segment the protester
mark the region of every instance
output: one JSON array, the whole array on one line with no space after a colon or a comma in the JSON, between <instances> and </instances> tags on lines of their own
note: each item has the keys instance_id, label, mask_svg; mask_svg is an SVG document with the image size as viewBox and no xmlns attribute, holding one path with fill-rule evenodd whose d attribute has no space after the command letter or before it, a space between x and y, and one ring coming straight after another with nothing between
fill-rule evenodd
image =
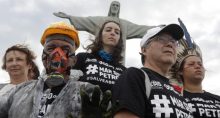
<instances>
[{"instance_id":1,"label":"protester","mask_svg":"<svg viewBox=\"0 0 220 118\"><path fill-rule=\"evenodd\" d=\"M7 71L9 75L10 79L10 83L4 84L4 86L2 86L2 90L0 87L0 96L4 94L8 94L12 91L15 86L23 82L25 82L31 79L37 79L37 78L39 75L39 71L37 66L34 61L35 61L36 57L33 51L30 50L27 45L16 44L8 48L5 53L3 58L3 62L2 69ZM36 76L31 76L31 75L35 75Z\"/></svg>"},{"instance_id":2,"label":"protester","mask_svg":"<svg viewBox=\"0 0 220 118\"><path fill-rule=\"evenodd\" d=\"M71 66L73 66L75 62L75 51L79 46L80 42L78 36L78 32L70 25L63 22L59 22L51 25L45 30L41 39L41 43L44 47L42 56L42 60L46 73L40 76L37 80L29 81L18 86L10 95L1 97L0 102L0 118L25 118L23 117L32 118L65 118L69 116L75 117L79 117L81 112L81 100L84 100L84 105L90 105L86 103L84 99L80 97L80 88L89 95L93 90L94 87L90 84L83 82L76 81L78 77L73 78L69 78L70 72L72 76L75 74L70 71Z\"/></svg>"},{"instance_id":3,"label":"protester","mask_svg":"<svg viewBox=\"0 0 220 118\"><path fill-rule=\"evenodd\" d=\"M34 61L35 61L36 57L33 51L30 50L27 45L25 45L17 44L12 46L7 49L3 58L3 62L2 69L7 71L9 75L10 79L10 83L15 85L25 81L29 80L28 77L31 72L32 72L34 68L36 71L35 70L36 75L39 75L39 71L37 66ZM31 78L34 79L36 78Z\"/></svg>"},{"instance_id":4,"label":"protester","mask_svg":"<svg viewBox=\"0 0 220 118\"><path fill-rule=\"evenodd\" d=\"M204 90L203 91L202 82L204 80L205 74L205 69L203 63L202 54L200 48L195 43L190 40L181 39L181 45L179 48L178 54L178 58L176 63L171 70L172 70L172 77L176 79L184 81L183 82L183 86L184 92L183 90L183 95L187 100L188 102L192 104L193 114L195 118L219 118L220 116L220 96L210 93ZM189 42L193 42L191 47Z\"/></svg>"},{"instance_id":5,"label":"protester","mask_svg":"<svg viewBox=\"0 0 220 118\"><path fill-rule=\"evenodd\" d=\"M141 42L141 54L144 56L143 61L144 67L140 69L132 67L127 69L119 78L116 83L113 87L113 102L118 103L118 107L115 113L114 118L172 118L179 118L177 117L185 118L189 118L193 117L191 113L190 108L183 97L179 93L175 91L171 84L169 83L169 79L166 77L171 67L176 61L176 49L178 45L178 40L183 37L183 30L179 25L175 24L171 24L164 27L157 27L149 30L143 38Z\"/></svg>"},{"instance_id":6,"label":"protester","mask_svg":"<svg viewBox=\"0 0 220 118\"><path fill-rule=\"evenodd\" d=\"M122 58L121 54L122 56L123 43L121 29L119 24L113 21L106 21L102 26L97 36L90 45L87 46L87 52L77 54L77 62L73 68L78 69L82 71L84 75L80 79L80 81L83 81L91 83L97 85L99 85L103 92L107 90L111 90L112 86L118 78L118 77L126 68L121 64Z\"/></svg>"}]
</instances>

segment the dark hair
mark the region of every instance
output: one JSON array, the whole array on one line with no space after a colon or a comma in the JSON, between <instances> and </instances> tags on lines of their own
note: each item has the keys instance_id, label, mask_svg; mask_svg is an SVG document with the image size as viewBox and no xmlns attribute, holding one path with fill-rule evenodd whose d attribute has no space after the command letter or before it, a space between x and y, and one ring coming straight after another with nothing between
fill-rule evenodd
<instances>
[{"instance_id":1,"label":"dark hair","mask_svg":"<svg viewBox=\"0 0 220 118\"><path fill-rule=\"evenodd\" d=\"M110 22L112 22L116 24L121 28L119 23L118 23L114 21L108 21L104 23L99 31L97 36L96 36L95 40L92 41L92 44L88 45L86 48L87 51L91 50L91 53L96 55L98 52L99 51L103 49L102 33L106 24ZM121 62L123 58L121 54L124 46L123 43L122 35L122 31L120 29L120 38L117 45L114 47L112 55L113 59L113 63L121 63Z\"/></svg>"},{"instance_id":2,"label":"dark hair","mask_svg":"<svg viewBox=\"0 0 220 118\"><path fill-rule=\"evenodd\" d=\"M31 70L29 70L29 79L32 80L30 79L37 80L40 74L38 66L36 65L37 64L32 61L33 63L31 65Z\"/></svg>"},{"instance_id":3,"label":"dark hair","mask_svg":"<svg viewBox=\"0 0 220 118\"><path fill-rule=\"evenodd\" d=\"M145 62L145 58L143 54L139 52L140 56L141 54L141 60L143 66Z\"/></svg>"},{"instance_id":4,"label":"dark hair","mask_svg":"<svg viewBox=\"0 0 220 118\"><path fill-rule=\"evenodd\" d=\"M8 48L5 53L3 57L3 62L2 69L5 70L6 70L6 57L7 53L9 53L11 51L19 51L24 53L25 55L26 53L26 58L27 64L30 64L31 66L31 70L29 70L28 74L32 73L33 71L34 78L31 79L37 79L37 78L40 74L39 75L39 71L38 67L34 61L36 58L36 57L33 51L32 51L25 45L17 44L15 45L14 45Z\"/></svg>"}]
</instances>

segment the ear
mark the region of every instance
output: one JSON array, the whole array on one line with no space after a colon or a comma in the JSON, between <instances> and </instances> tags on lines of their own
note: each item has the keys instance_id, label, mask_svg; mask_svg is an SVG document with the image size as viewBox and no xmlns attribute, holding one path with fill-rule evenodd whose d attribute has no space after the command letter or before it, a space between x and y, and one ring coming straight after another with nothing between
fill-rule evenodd
<instances>
[{"instance_id":1,"label":"ear","mask_svg":"<svg viewBox=\"0 0 220 118\"><path fill-rule=\"evenodd\" d=\"M141 52L143 53L147 51L146 50L145 48L141 48Z\"/></svg>"},{"instance_id":2,"label":"ear","mask_svg":"<svg viewBox=\"0 0 220 118\"><path fill-rule=\"evenodd\" d=\"M77 61L77 57L75 56L74 55L73 61L73 65L75 65Z\"/></svg>"},{"instance_id":3,"label":"ear","mask_svg":"<svg viewBox=\"0 0 220 118\"><path fill-rule=\"evenodd\" d=\"M30 70L32 69L32 65L30 64L28 64L29 71Z\"/></svg>"},{"instance_id":4,"label":"ear","mask_svg":"<svg viewBox=\"0 0 220 118\"><path fill-rule=\"evenodd\" d=\"M70 66L74 66L75 65L77 61L77 57L75 56L72 57L68 59L70 59L69 64Z\"/></svg>"}]
</instances>

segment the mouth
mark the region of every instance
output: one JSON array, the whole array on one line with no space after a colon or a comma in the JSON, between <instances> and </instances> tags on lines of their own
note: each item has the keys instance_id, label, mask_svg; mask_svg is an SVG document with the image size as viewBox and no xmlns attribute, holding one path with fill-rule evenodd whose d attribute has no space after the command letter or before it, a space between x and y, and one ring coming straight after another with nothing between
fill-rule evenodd
<instances>
[{"instance_id":1,"label":"mouth","mask_svg":"<svg viewBox=\"0 0 220 118\"><path fill-rule=\"evenodd\" d=\"M174 53L172 51L166 50L168 51L164 51L164 53L171 54L173 55Z\"/></svg>"},{"instance_id":2,"label":"mouth","mask_svg":"<svg viewBox=\"0 0 220 118\"><path fill-rule=\"evenodd\" d=\"M108 38L108 39L112 40L116 40L112 37Z\"/></svg>"},{"instance_id":3,"label":"mouth","mask_svg":"<svg viewBox=\"0 0 220 118\"><path fill-rule=\"evenodd\" d=\"M200 74L202 74L202 71L195 71L195 73Z\"/></svg>"},{"instance_id":4,"label":"mouth","mask_svg":"<svg viewBox=\"0 0 220 118\"><path fill-rule=\"evenodd\" d=\"M19 69L10 69L10 71L15 72L21 70Z\"/></svg>"}]
</instances>

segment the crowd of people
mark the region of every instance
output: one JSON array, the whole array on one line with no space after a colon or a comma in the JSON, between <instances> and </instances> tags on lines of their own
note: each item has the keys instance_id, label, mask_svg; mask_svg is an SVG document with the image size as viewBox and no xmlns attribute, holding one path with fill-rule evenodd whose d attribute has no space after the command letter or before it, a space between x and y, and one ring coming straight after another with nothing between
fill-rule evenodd
<instances>
[{"instance_id":1,"label":"crowd of people","mask_svg":"<svg viewBox=\"0 0 220 118\"><path fill-rule=\"evenodd\" d=\"M189 46L190 39L184 39L185 32L181 26L177 24L171 24L152 27L143 35L140 45L141 50L140 56L143 66L142 68L132 67L126 68L123 63L124 42L123 37L124 33L120 23L114 20L106 19L100 26L100 28L91 44L85 47L86 51L75 54L80 45L80 39L78 35L78 30L72 25L65 22L56 22L49 25L44 31L40 40L41 45L43 46L42 61L44 70L41 74L35 62L36 57L34 53L27 45L21 44L17 44L12 46L7 49L3 57L3 62L2 69L9 73L10 83L4 84L0 84L0 118L220 118L220 96L211 93L202 89L202 82L205 76L205 69L201 51L199 47L196 43L191 41L192 46Z\"/></svg>"}]
</instances>

